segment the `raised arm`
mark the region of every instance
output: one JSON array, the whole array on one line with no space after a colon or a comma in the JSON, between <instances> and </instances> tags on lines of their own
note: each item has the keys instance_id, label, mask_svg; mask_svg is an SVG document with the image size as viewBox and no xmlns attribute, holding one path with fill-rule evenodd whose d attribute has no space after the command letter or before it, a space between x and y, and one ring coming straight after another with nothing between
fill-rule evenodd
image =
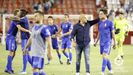
<instances>
[{"instance_id":1,"label":"raised arm","mask_svg":"<svg viewBox=\"0 0 133 75\"><path fill-rule=\"evenodd\" d=\"M17 25L17 28L22 31L25 32L31 33L30 30L23 28L21 25Z\"/></svg>"},{"instance_id":2,"label":"raised arm","mask_svg":"<svg viewBox=\"0 0 133 75\"><path fill-rule=\"evenodd\" d=\"M99 22L101 20L98 18L96 19L91 21L87 21L87 24L88 22L91 26Z\"/></svg>"}]
</instances>

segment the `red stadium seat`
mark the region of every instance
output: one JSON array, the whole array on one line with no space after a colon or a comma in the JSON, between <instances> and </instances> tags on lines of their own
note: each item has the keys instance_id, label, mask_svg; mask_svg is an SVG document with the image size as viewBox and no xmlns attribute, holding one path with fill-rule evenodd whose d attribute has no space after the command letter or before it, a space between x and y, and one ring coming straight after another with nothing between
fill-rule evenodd
<instances>
[{"instance_id":1,"label":"red stadium seat","mask_svg":"<svg viewBox=\"0 0 133 75\"><path fill-rule=\"evenodd\" d=\"M50 9L49 13L52 14L62 14L64 13L77 14L80 12L86 13L86 14L90 12L90 10L93 11L91 10L95 8L95 1L93 0L63 0L63 4L58 2L56 2L57 7L53 8ZM25 8L29 11L31 12L29 13L33 13L34 9L33 11L33 7L34 3L39 3L37 2L41 0L0 0L0 4L1 4L0 8L5 9L9 9L8 11L9 13L13 13L14 12L10 9Z\"/></svg>"}]
</instances>

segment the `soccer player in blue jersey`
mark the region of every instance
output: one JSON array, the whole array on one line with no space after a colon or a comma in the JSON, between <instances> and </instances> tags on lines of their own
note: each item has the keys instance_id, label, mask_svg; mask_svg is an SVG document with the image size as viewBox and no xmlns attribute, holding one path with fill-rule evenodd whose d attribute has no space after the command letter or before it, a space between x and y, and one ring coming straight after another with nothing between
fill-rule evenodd
<instances>
[{"instance_id":1,"label":"soccer player in blue jersey","mask_svg":"<svg viewBox=\"0 0 133 75\"><path fill-rule=\"evenodd\" d=\"M96 46L97 43L100 38L100 54L101 54L103 59L102 64L102 75L104 75L105 70L106 66L107 66L111 75L113 74L112 70L111 63L108 56L109 56L111 49L112 37L114 41L114 46L113 46L115 49L116 44L114 30L114 26L113 22L107 19L107 10L105 9L100 9L99 14L99 19L100 17L101 21L99 21L98 25L99 35L98 35L96 43L94 45Z\"/></svg>"},{"instance_id":2,"label":"soccer player in blue jersey","mask_svg":"<svg viewBox=\"0 0 133 75\"><path fill-rule=\"evenodd\" d=\"M63 53L67 58L67 64L71 64L72 62L72 54L71 50L72 46L72 43L70 39L71 38L71 34L73 27L72 23L69 21L69 16L70 15L66 14L64 16L64 22L62 22L58 32L57 31L57 35L59 35L59 37L62 37L62 46L61 47L63 51ZM68 49L69 53L69 55L67 54L66 49ZM58 34L61 32L62 30L62 32L61 36Z\"/></svg>"},{"instance_id":3,"label":"soccer player in blue jersey","mask_svg":"<svg viewBox=\"0 0 133 75\"><path fill-rule=\"evenodd\" d=\"M30 31L24 28L20 25L20 19L21 11L18 9L14 11L14 17L10 24L9 30L8 30L6 38L6 50L10 51L9 52L8 58L7 59L7 63L5 71L6 73L13 74L14 72L12 68L12 62L15 55L15 54L17 47L16 39L16 35L18 31L18 29L22 31L29 32L30 32Z\"/></svg>"},{"instance_id":4,"label":"soccer player in blue jersey","mask_svg":"<svg viewBox=\"0 0 133 75\"><path fill-rule=\"evenodd\" d=\"M21 9L20 22L21 26L26 29L29 30L29 25L28 18L25 16L29 13L25 10L23 9ZM24 50L25 46L26 45L28 40L30 36L30 33L22 31L21 32L21 42L22 40L21 44L22 52ZM23 52L23 70L19 73L22 74L26 74L27 61L29 61L30 65L31 63L31 58L29 54L24 54ZM30 47L28 49L30 52Z\"/></svg>"},{"instance_id":5,"label":"soccer player in blue jersey","mask_svg":"<svg viewBox=\"0 0 133 75\"><path fill-rule=\"evenodd\" d=\"M63 63L61 60L61 54L59 52L58 41L56 36L54 35L58 32L58 28L57 25L54 24L54 20L52 16L49 16L47 20L48 20L48 28L51 34L52 41L52 45L53 49L55 49L57 53L57 55L59 59L60 64L64 64ZM46 64L50 64L50 60L48 58L48 63Z\"/></svg>"},{"instance_id":6,"label":"soccer player in blue jersey","mask_svg":"<svg viewBox=\"0 0 133 75\"><path fill-rule=\"evenodd\" d=\"M44 55L48 54L48 58L52 59L50 58L52 58L51 53L52 48L51 43L51 35L49 30L46 25L43 25L43 13L39 11L37 11L34 13L35 21L36 23L34 25L32 29L31 37L30 37L26 46L24 52L25 53L27 54L28 50L27 49L31 44L31 49L30 53L31 51L32 61L33 75L46 75L44 71L43 73L44 59ZM46 52L47 48L48 50L46 54ZM47 44L49 45L46 45Z\"/></svg>"}]
</instances>

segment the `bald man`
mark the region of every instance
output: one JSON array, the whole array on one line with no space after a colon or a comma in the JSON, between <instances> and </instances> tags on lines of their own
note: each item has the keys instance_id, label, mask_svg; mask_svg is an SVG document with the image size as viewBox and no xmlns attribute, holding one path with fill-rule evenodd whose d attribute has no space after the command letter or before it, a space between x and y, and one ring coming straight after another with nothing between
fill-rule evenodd
<instances>
[{"instance_id":1,"label":"bald man","mask_svg":"<svg viewBox=\"0 0 133 75\"><path fill-rule=\"evenodd\" d=\"M80 63L82 51L84 52L85 61L86 69L86 75L90 75L90 44L89 46L90 42L90 34L89 36L90 32L90 27L99 22L99 18L91 21L88 21L84 14L81 14L79 18L79 22L75 25L74 24L73 30L71 34L71 37L72 39L76 37L76 75L80 75Z\"/></svg>"}]
</instances>

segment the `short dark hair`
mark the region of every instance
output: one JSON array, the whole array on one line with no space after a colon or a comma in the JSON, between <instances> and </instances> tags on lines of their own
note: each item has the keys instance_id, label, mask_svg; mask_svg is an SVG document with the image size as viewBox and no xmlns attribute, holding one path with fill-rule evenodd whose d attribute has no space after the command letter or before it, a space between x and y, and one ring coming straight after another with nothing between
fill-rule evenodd
<instances>
[{"instance_id":1,"label":"short dark hair","mask_svg":"<svg viewBox=\"0 0 133 75\"><path fill-rule=\"evenodd\" d=\"M21 12L20 17L20 18L26 16L28 13L28 11L24 9L20 9Z\"/></svg>"},{"instance_id":2,"label":"short dark hair","mask_svg":"<svg viewBox=\"0 0 133 75\"><path fill-rule=\"evenodd\" d=\"M44 13L40 11L36 11L33 13L38 13L43 16L44 14Z\"/></svg>"},{"instance_id":3,"label":"short dark hair","mask_svg":"<svg viewBox=\"0 0 133 75\"><path fill-rule=\"evenodd\" d=\"M65 13L64 15L68 17L69 17L69 14Z\"/></svg>"},{"instance_id":4,"label":"short dark hair","mask_svg":"<svg viewBox=\"0 0 133 75\"><path fill-rule=\"evenodd\" d=\"M102 8L98 11L102 11L104 14L108 14L108 12L106 8Z\"/></svg>"},{"instance_id":5,"label":"short dark hair","mask_svg":"<svg viewBox=\"0 0 133 75\"><path fill-rule=\"evenodd\" d=\"M18 9L16 9L13 14L14 14L15 17L20 10Z\"/></svg>"},{"instance_id":6,"label":"short dark hair","mask_svg":"<svg viewBox=\"0 0 133 75\"><path fill-rule=\"evenodd\" d=\"M51 16L49 16L47 17L53 19L53 17Z\"/></svg>"}]
</instances>

